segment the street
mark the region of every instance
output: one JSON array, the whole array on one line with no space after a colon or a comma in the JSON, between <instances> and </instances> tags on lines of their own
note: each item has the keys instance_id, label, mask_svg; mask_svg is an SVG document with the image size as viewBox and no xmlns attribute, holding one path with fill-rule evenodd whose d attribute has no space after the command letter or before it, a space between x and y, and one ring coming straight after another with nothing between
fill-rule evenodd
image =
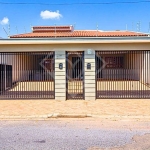
<instances>
[{"instance_id":1,"label":"street","mask_svg":"<svg viewBox=\"0 0 150 150\"><path fill-rule=\"evenodd\" d=\"M118 121L94 119L87 118L85 119L73 119L65 118L63 119L53 119L42 121L0 121L0 150L100 150L104 149L109 150L109 149L114 150L128 150L126 149L150 150L150 122L142 121L134 121L128 120L122 121Z\"/></svg>"}]
</instances>

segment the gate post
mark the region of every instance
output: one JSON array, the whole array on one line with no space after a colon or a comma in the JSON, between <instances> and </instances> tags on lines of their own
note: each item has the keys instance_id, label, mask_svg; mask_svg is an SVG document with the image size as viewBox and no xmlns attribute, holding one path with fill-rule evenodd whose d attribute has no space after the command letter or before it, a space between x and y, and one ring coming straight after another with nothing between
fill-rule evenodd
<instances>
[{"instance_id":1,"label":"gate post","mask_svg":"<svg viewBox=\"0 0 150 150\"><path fill-rule=\"evenodd\" d=\"M95 51L90 49L88 51L87 49L84 53L84 63L85 67L84 65L85 71L84 83L85 93L85 100L95 100L96 98L96 91L95 76Z\"/></svg>"},{"instance_id":2,"label":"gate post","mask_svg":"<svg viewBox=\"0 0 150 150\"><path fill-rule=\"evenodd\" d=\"M66 100L66 60L65 51L55 51L55 100Z\"/></svg>"}]
</instances>

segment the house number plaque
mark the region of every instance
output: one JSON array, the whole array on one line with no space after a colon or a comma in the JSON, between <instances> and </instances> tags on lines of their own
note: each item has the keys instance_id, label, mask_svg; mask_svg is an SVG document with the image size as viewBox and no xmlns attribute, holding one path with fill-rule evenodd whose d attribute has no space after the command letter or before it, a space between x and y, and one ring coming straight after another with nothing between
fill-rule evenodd
<instances>
[{"instance_id":1,"label":"house number plaque","mask_svg":"<svg viewBox=\"0 0 150 150\"><path fill-rule=\"evenodd\" d=\"M87 69L90 70L91 68L91 63L87 63Z\"/></svg>"}]
</instances>

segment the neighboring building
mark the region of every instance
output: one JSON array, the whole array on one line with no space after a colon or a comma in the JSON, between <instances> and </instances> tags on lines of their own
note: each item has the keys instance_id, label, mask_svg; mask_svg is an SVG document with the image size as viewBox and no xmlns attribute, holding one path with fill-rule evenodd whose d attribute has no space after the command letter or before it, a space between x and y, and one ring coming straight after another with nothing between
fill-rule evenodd
<instances>
[{"instance_id":1,"label":"neighboring building","mask_svg":"<svg viewBox=\"0 0 150 150\"><path fill-rule=\"evenodd\" d=\"M150 38L147 34L128 31L110 31L88 30L74 30L73 26L38 26L33 28L32 32L28 33L10 36L10 39L0 39L0 73L1 71L0 81L1 85L0 90L1 92L0 99L14 99L18 98L25 99L41 98L61 100L76 99L92 100L106 98L150 98Z\"/></svg>"}]
</instances>

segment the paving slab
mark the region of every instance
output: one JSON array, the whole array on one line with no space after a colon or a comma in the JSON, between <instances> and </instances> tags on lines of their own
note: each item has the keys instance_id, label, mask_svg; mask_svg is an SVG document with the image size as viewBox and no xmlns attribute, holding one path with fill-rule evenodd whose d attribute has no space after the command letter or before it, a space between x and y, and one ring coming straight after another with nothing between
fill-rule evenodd
<instances>
[{"instance_id":1,"label":"paving slab","mask_svg":"<svg viewBox=\"0 0 150 150\"><path fill-rule=\"evenodd\" d=\"M140 118L149 119L150 121L150 100L148 99L104 99L98 100L92 101L94 100L89 101L81 100L71 100L67 101L55 100L44 100L40 99L42 100L0 100L0 119L11 118L51 118L52 116L59 117L63 116L67 117L67 115L78 117L87 115L89 117L113 118L122 118L126 119L131 118Z\"/></svg>"}]
</instances>

